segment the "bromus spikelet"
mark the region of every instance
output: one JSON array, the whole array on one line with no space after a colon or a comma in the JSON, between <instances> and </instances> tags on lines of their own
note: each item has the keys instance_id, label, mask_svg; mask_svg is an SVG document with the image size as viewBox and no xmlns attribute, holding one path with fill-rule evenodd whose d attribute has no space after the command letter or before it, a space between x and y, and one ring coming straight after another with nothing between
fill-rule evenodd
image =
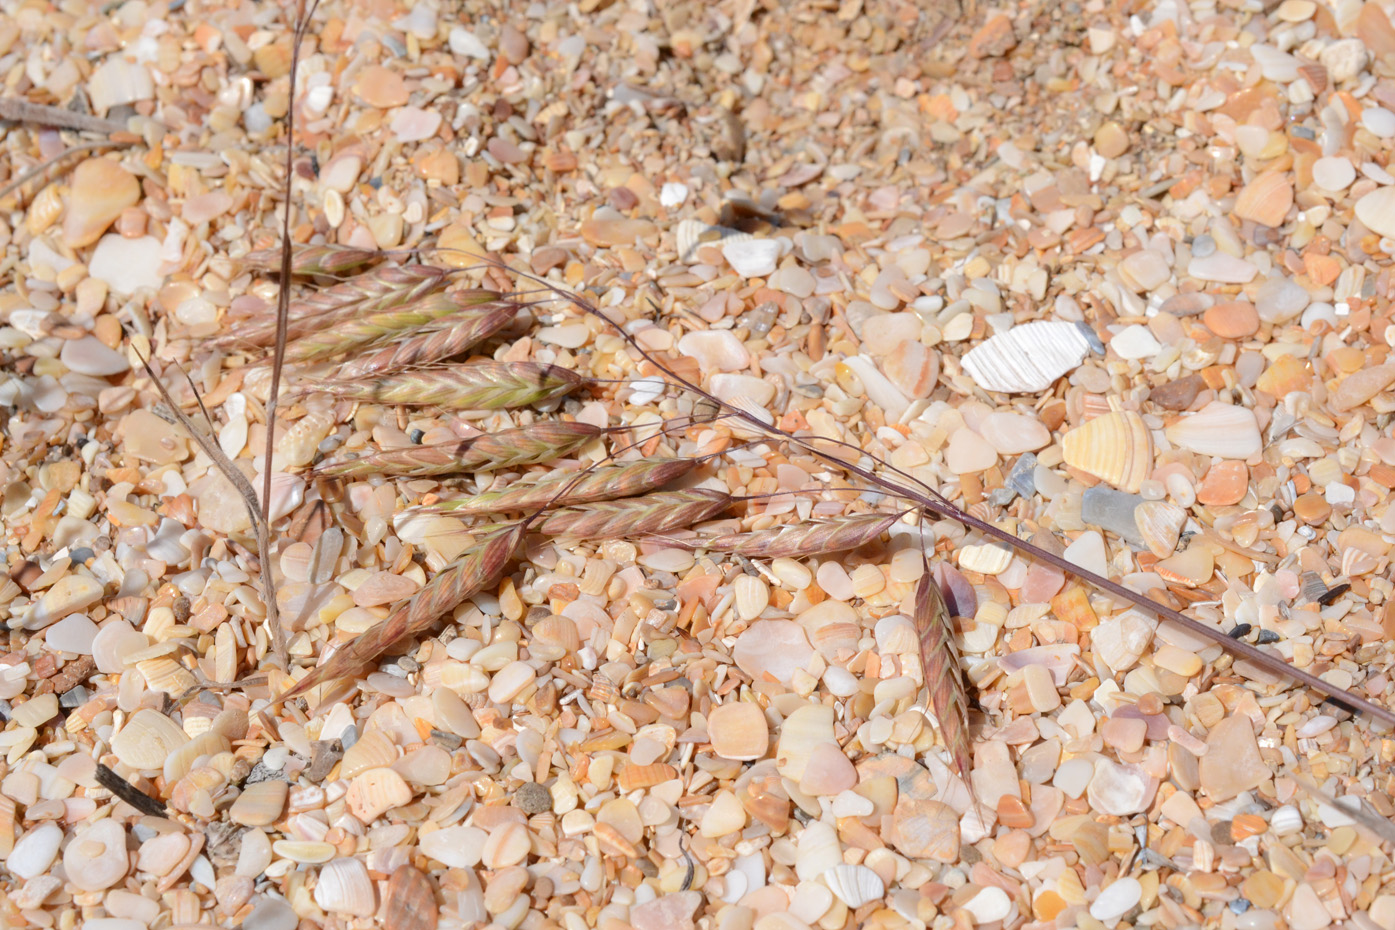
<instances>
[{"instance_id":1,"label":"bromus spikelet","mask_svg":"<svg viewBox=\"0 0 1395 930\"><path fill-rule=\"evenodd\" d=\"M411 446L365 454L356 460L327 464L316 470L319 474L332 477L369 477L376 474L415 477L495 470L543 462L569 455L605 432L602 428L579 422L543 421L529 426L428 446Z\"/></svg>"},{"instance_id":2,"label":"bromus spikelet","mask_svg":"<svg viewBox=\"0 0 1395 930\"><path fill-rule=\"evenodd\" d=\"M291 272L297 275L338 275L380 260L384 257L384 252L330 244L296 247L292 255ZM240 260L245 267L269 271L279 271L281 263L281 248L251 251Z\"/></svg>"},{"instance_id":3,"label":"bromus spikelet","mask_svg":"<svg viewBox=\"0 0 1395 930\"><path fill-rule=\"evenodd\" d=\"M863 514L831 519L820 523L788 525L760 531L691 538L660 537L654 541L681 548L719 552L751 558L771 559L785 557L798 558L854 549L877 539L900 518L895 514Z\"/></svg>"},{"instance_id":4,"label":"bromus spikelet","mask_svg":"<svg viewBox=\"0 0 1395 930\"><path fill-rule=\"evenodd\" d=\"M445 287L449 280L449 270L425 265L381 267L358 275L344 282L291 302L289 310L286 338L290 340L340 324L364 314L372 313L405 303ZM215 347L226 348L244 345L269 345L276 341L276 319L259 319L235 326L233 331L212 341Z\"/></svg>"},{"instance_id":5,"label":"bromus spikelet","mask_svg":"<svg viewBox=\"0 0 1395 930\"><path fill-rule=\"evenodd\" d=\"M560 506L618 499L645 494L687 474L699 464L696 459L656 459L597 468L578 479L575 474L566 474L542 480L532 484L514 485L501 490L489 491L466 497L443 500L421 510L426 512L479 515L531 510L551 505Z\"/></svg>"},{"instance_id":6,"label":"bromus spikelet","mask_svg":"<svg viewBox=\"0 0 1395 930\"><path fill-rule=\"evenodd\" d=\"M599 539L660 534L685 528L714 516L729 507L733 498L726 492L703 489L651 493L641 497L559 509L541 518L536 527L544 535Z\"/></svg>"},{"instance_id":7,"label":"bromus spikelet","mask_svg":"<svg viewBox=\"0 0 1395 930\"><path fill-rule=\"evenodd\" d=\"M345 644L322 665L314 669L278 699L285 700L305 693L315 686L354 674L363 666L377 659L398 643L427 631L439 619L461 603L498 579L514 554L526 528L524 521L500 529L482 538L449 566L437 574L414 596L396 607L384 620Z\"/></svg>"},{"instance_id":8,"label":"bromus spikelet","mask_svg":"<svg viewBox=\"0 0 1395 930\"><path fill-rule=\"evenodd\" d=\"M968 699L951 617L938 585L927 567L917 586L913 602L913 622L919 636L922 671L930 703L957 771L968 786L972 762L971 742L968 730Z\"/></svg>"},{"instance_id":9,"label":"bromus spikelet","mask_svg":"<svg viewBox=\"0 0 1395 930\"><path fill-rule=\"evenodd\" d=\"M421 366L445 360L461 354L487 339L511 323L524 305L507 301L483 305L450 320L448 327L428 330L375 350L367 355L350 361L339 372L341 379L366 377L415 366Z\"/></svg>"},{"instance_id":10,"label":"bromus spikelet","mask_svg":"<svg viewBox=\"0 0 1395 930\"><path fill-rule=\"evenodd\" d=\"M472 289L440 294L432 293L398 306L357 316L329 328L305 335L287 347L286 358L287 362L307 362L346 354L366 347L380 345L423 327L442 329L502 310L507 311L506 321L517 313L517 305L503 305L500 292Z\"/></svg>"},{"instance_id":11,"label":"bromus spikelet","mask_svg":"<svg viewBox=\"0 0 1395 930\"><path fill-rule=\"evenodd\" d=\"M332 381L302 386L302 393L322 391L346 399L398 405L431 405L460 410L489 410L522 407L563 396L581 387L586 380L571 371L556 366L525 362L478 361L450 368L397 373L349 381Z\"/></svg>"}]
</instances>

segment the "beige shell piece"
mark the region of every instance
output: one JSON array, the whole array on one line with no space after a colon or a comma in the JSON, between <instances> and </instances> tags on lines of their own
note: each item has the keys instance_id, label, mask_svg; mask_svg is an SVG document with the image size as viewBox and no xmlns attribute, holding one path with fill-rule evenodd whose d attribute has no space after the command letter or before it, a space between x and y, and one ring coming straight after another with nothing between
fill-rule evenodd
<instances>
[{"instance_id":1,"label":"beige shell piece","mask_svg":"<svg viewBox=\"0 0 1395 930\"><path fill-rule=\"evenodd\" d=\"M705 242L723 243L752 240L753 236L735 229L718 226L711 226L699 220L690 218L679 223L675 231L676 246L680 260L687 262L692 260L697 247Z\"/></svg>"},{"instance_id":2,"label":"beige shell piece","mask_svg":"<svg viewBox=\"0 0 1395 930\"><path fill-rule=\"evenodd\" d=\"M1153 451L1151 436L1140 415L1131 411L1114 411L1095 418L1066 433L1062 440L1063 457L1066 464L1099 478L1122 490L1136 494L1153 464Z\"/></svg>"},{"instance_id":3,"label":"beige shell piece","mask_svg":"<svg viewBox=\"0 0 1395 930\"><path fill-rule=\"evenodd\" d=\"M285 782L278 779L270 779L247 786L234 802L228 812L229 819L237 824L256 827L269 826L279 818L284 810L290 786Z\"/></svg>"},{"instance_id":4,"label":"beige shell piece","mask_svg":"<svg viewBox=\"0 0 1395 930\"><path fill-rule=\"evenodd\" d=\"M390 766L398 757L398 750L383 732L376 730L369 730L347 750L341 763L339 775L343 778L352 778L366 770Z\"/></svg>"},{"instance_id":5,"label":"beige shell piece","mask_svg":"<svg viewBox=\"0 0 1395 930\"><path fill-rule=\"evenodd\" d=\"M815 747L822 743L834 742L834 712L832 707L819 704L805 704L789 714L781 728L776 751L776 764L781 775L797 784L803 777L809 758Z\"/></svg>"},{"instance_id":6,"label":"beige shell piece","mask_svg":"<svg viewBox=\"0 0 1395 930\"><path fill-rule=\"evenodd\" d=\"M1134 511L1135 521L1141 536L1151 552L1159 558L1166 558L1174 553L1187 518L1187 512L1175 504L1163 501L1143 501Z\"/></svg>"},{"instance_id":7,"label":"beige shell piece","mask_svg":"<svg viewBox=\"0 0 1395 930\"><path fill-rule=\"evenodd\" d=\"M82 891L96 892L105 890L124 878L130 868L130 857L126 847L126 830L121 824L111 819L102 819L81 830L66 848L63 858L64 869L71 885Z\"/></svg>"},{"instance_id":8,"label":"beige shell piece","mask_svg":"<svg viewBox=\"0 0 1395 930\"><path fill-rule=\"evenodd\" d=\"M716 756L730 760L751 761L763 757L769 749L769 727L765 715L756 704L744 701L736 701L713 707L708 716L708 736Z\"/></svg>"},{"instance_id":9,"label":"beige shell piece","mask_svg":"<svg viewBox=\"0 0 1395 930\"><path fill-rule=\"evenodd\" d=\"M1044 390L1064 374L1078 366L1090 350L1090 342L1076 324L1066 321L1037 321L1020 325L994 336L965 354L962 360L963 370L984 390L1008 393L1036 393Z\"/></svg>"},{"instance_id":10,"label":"beige shell piece","mask_svg":"<svg viewBox=\"0 0 1395 930\"><path fill-rule=\"evenodd\" d=\"M189 737L169 718L147 707L136 712L112 739L111 748L123 764L135 769L145 771L162 769L166 761L173 752L189 742Z\"/></svg>"},{"instance_id":11,"label":"beige shell piece","mask_svg":"<svg viewBox=\"0 0 1395 930\"><path fill-rule=\"evenodd\" d=\"M137 669L145 679L150 689L163 692L172 696L181 696L197 688L198 681L191 672L169 656L161 656L136 663Z\"/></svg>"},{"instance_id":12,"label":"beige shell piece","mask_svg":"<svg viewBox=\"0 0 1395 930\"><path fill-rule=\"evenodd\" d=\"M155 836L141 844L137 854L137 870L162 879L183 859L192 844L188 835L181 832Z\"/></svg>"},{"instance_id":13,"label":"beige shell piece","mask_svg":"<svg viewBox=\"0 0 1395 930\"><path fill-rule=\"evenodd\" d=\"M194 762L202 756L209 756L230 751L232 747L228 739L219 733L210 731L202 734L189 741L169 754L163 765L163 773L167 782L172 784L183 778L192 769Z\"/></svg>"},{"instance_id":14,"label":"beige shell piece","mask_svg":"<svg viewBox=\"0 0 1395 930\"><path fill-rule=\"evenodd\" d=\"M66 186L55 182L44 187L34 198L27 211L26 224L31 235L37 235L48 229L62 215L68 190Z\"/></svg>"},{"instance_id":15,"label":"beige shell piece","mask_svg":"<svg viewBox=\"0 0 1395 930\"><path fill-rule=\"evenodd\" d=\"M365 866L358 859L342 857L326 863L320 870L318 880L314 890L314 901L322 910L365 918L371 918L376 911L376 897L373 883Z\"/></svg>"},{"instance_id":16,"label":"beige shell piece","mask_svg":"<svg viewBox=\"0 0 1395 930\"><path fill-rule=\"evenodd\" d=\"M397 772L389 768L376 768L365 771L354 777L348 789L345 799L355 817L365 824L370 823L388 811L410 803L413 796L411 788Z\"/></svg>"}]
</instances>

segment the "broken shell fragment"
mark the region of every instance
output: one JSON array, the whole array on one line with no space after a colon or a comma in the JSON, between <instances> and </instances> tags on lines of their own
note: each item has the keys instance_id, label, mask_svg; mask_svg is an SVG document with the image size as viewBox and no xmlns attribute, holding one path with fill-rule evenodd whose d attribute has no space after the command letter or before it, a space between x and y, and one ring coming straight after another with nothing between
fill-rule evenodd
<instances>
[{"instance_id":1,"label":"broken shell fragment","mask_svg":"<svg viewBox=\"0 0 1395 930\"><path fill-rule=\"evenodd\" d=\"M1060 377L1078 366L1090 349L1090 343L1074 323L1063 321L1038 321L1017 326L988 340L965 354L962 361L964 370L982 389L1007 393L1031 393L1043 391Z\"/></svg>"},{"instance_id":2,"label":"broken shell fragment","mask_svg":"<svg viewBox=\"0 0 1395 930\"><path fill-rule=\"evenodd\" d=\"M1112 411L1093 419L1070 431L1062 438L1062 453L1066 464L1101 479L1122 490L1137 493L1154 462L1151 436L1140 415L1131 411Z\"/></svg>"}]
</instances>

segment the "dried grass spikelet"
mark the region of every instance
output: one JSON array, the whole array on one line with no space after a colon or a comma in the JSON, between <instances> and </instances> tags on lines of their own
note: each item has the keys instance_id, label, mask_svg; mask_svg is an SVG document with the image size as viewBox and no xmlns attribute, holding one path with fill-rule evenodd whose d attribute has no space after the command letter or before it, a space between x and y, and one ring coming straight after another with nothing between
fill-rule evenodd
<instances>
[{"instance_id":1,"label":"dried grass spikelet","mask_svg":"<svg viewBox=\"0 0 1395 930\"><path fill-rule=\"evenodd\" d=\"M1066 464L1099 478L1122 490L1136 494L1153 463L1152 441L1150 434L1140 415L1131 411L1113 411L1097 417L1068 432L1062 439L1062 453Z\"/></svg>"},{"instance_id":2,"label":"dried grass spikelet","mask_svg":"<svg viewBox=\"0 0 1395 930\"><path fill-rule=\"evenodd\" d=\"M579 479L573 474L566 474L529 484L511 486L502 490L485 492L468 497L444 500L424 510L430 512L476 515L533 510L554 504L559 506L625 498L647 493L687 474L697 466L697 459L656 459L597 468Z\"/></svg>"},{"instance_id":3,"label":"dried grass spikelet","mask_svg":"<svg viewBox=\"0 0 1395 930\"><path fill-rule=\"evenodd\" d=\"M586 382L581 376L561 367L527 362L478 361L450 368L398 373L348 381L331 381L301 386L301 392L308 393L322 391L341 398L385 404L431 405L454 409L484 410L514 408L540 403L572 392Z\"/></svg>"},{"instance_id":4,"label":"dried grass spikelet","mask_svg":"<svg viewBox=\"0 0 1395 930\"><path fill-rule=\"evenodd\" d=\"M569 455L605 432L602 428L579 422L543 421L532 425L447 443L407 447L370 453L354 460L330 464L317 469L318 474L333 477L371 476L376 474L415 477L495 470L548 461Z\"/></svg>"},{"instance_id":5,"label":"dried grass spikelet","mask_svg":"<svg viewBox=\"0 0 1395 930\"><path fill-rule=\"evenodd\" d=\"M459 355L503 329L516 317L523 305L515 302L501 301L475 308L474 312L464 314L445 328L433 328L377 349L370 354L350 361L340 370L340 377L346 379L364 377L410 367L427 365Z\"/></svg>"},{"instance_id":6,"label":"dried grass spikelet","mask_svg":"<svg viewBox=\"0 0 1395 930\"><path fill-rule=\"evenodd\" d=\"M502 574L516 550L525 530L524 523L520 521L485 536L453 563L434 577L414 596L394 609L384 620L344 645L323 664L311 671L279 699L284 700L303 694L317 685L350 675L364 665L374 661L397 643L425 632L442 616L495 580Z\"/></svg>"},{"instance_id":7,"label":"dried grass spikelet","mask_svg":"<svg viewBox=\"0 0 1395 930\"><path fill-rule=\"evenodd\" d=\"M728 507L732 499L727 492L703 489L651 493L642 497L586 505L558 510L542 518L537 527L538 531L546 535L597 539L660 534L684 528L716 515Z\"/></svg>"},{"instance_id":8,"label":"dried grass spikelet","mask_svg":"<svg viewBox=\"0 0 1395 930\"><path fill-rule=\"evenodd\" d=\"M291 264L292 273L298 275L338 275L380 260L384 257L384 252L332 244L296 247L293 252ZM279 271L281 266L281 248L277 247L249 252L240 261L243 267L267 271Z\"/></svg>"},{"instance_id":9,"label":"dried grass spikelet","mask_svg":"<svg viewBox=\"0 0 1395 930\"><path fill-rule=\"evenodd\" d=\"M958 649L955 643L951 617L942 594L929 571L919 580L914 597L913 621L920 636L920 655L924 680L928 689L930 702L958 773L967 785L972 764L971 742L968 731L968 701Z\"/></svg>"},{"instance_id":10,"label":"dried grass spikelet","mask_svg":"<svg viewBox=\"0 0 1395 930\"><path fill-rule=\"evenodd\" d=\"M334 286L316 292L291 302L288 315L287 340L297 339L307 334L332 327L364 314L370 314L411 301L445 287L449 280L449 270L425 265L387 266L365 272ZM251 345L269 346L276 341L277 323L274 313L236 326L229 333L210 341L211 348L222 350Z\"/></svg>"},{"instance_id":11,"label":"dried grass spikelet","mask_svg":"<svg viewBox=\"0 0 1395 930\"><path fill-rule=\"evenodd\" d=\"M470 289L443 293L430 293L401 305L347 319L330 328L301 337L287 347L286 360L293 363L313 361L351 353L372 346L379 346L423 328L429 328L436 334L466 320L469 316L500 309L502 295L496 291ZM504 323L517 313L517 305L510 305Z\"/></svg>"},{"instance_id":12,"label":"dried grass spikelet","mask_svg":"<svg viewBox=\"0 0 1395 930\"><path fill-rule=\"evenodd\" d=\"M811 556L854 549L877 539L899 519L899 514L860 514L826 520L818 523L794 524L759 531L683 539L662 538L655 541L677 547L726 553L751 558L773 558Z\"/></svg>"}]
</instances>

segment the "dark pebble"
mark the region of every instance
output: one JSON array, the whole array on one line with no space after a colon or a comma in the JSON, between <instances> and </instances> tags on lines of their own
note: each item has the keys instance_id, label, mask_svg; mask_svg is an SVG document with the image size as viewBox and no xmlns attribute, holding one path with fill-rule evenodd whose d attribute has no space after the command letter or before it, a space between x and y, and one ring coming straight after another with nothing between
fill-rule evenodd
<instances>
[{"instance_id":1,"label":"dark pebble","mask_svg":"<svg viewBox=\"0 0 1395 930\"><path fill-rule=\"evenodd\" d=\"M1189 407L1206 385L1204 381L1199 375L1190 375L1154 388L1150 391L1149 399L1159 406L1169 410L1183 410Z\"/></svg>"},{"instance_id":2,"label":"dark pebble","mask_svg":"<svg viewBox=\"0 0 1395 930\"><path fill-rule=\"evenodd\" d=\"M532 815L552 810L552 798L549 790L542 785L534 782L523 783L515 794L516 805L526 814Z\"/></svg>"}]
</instances>

